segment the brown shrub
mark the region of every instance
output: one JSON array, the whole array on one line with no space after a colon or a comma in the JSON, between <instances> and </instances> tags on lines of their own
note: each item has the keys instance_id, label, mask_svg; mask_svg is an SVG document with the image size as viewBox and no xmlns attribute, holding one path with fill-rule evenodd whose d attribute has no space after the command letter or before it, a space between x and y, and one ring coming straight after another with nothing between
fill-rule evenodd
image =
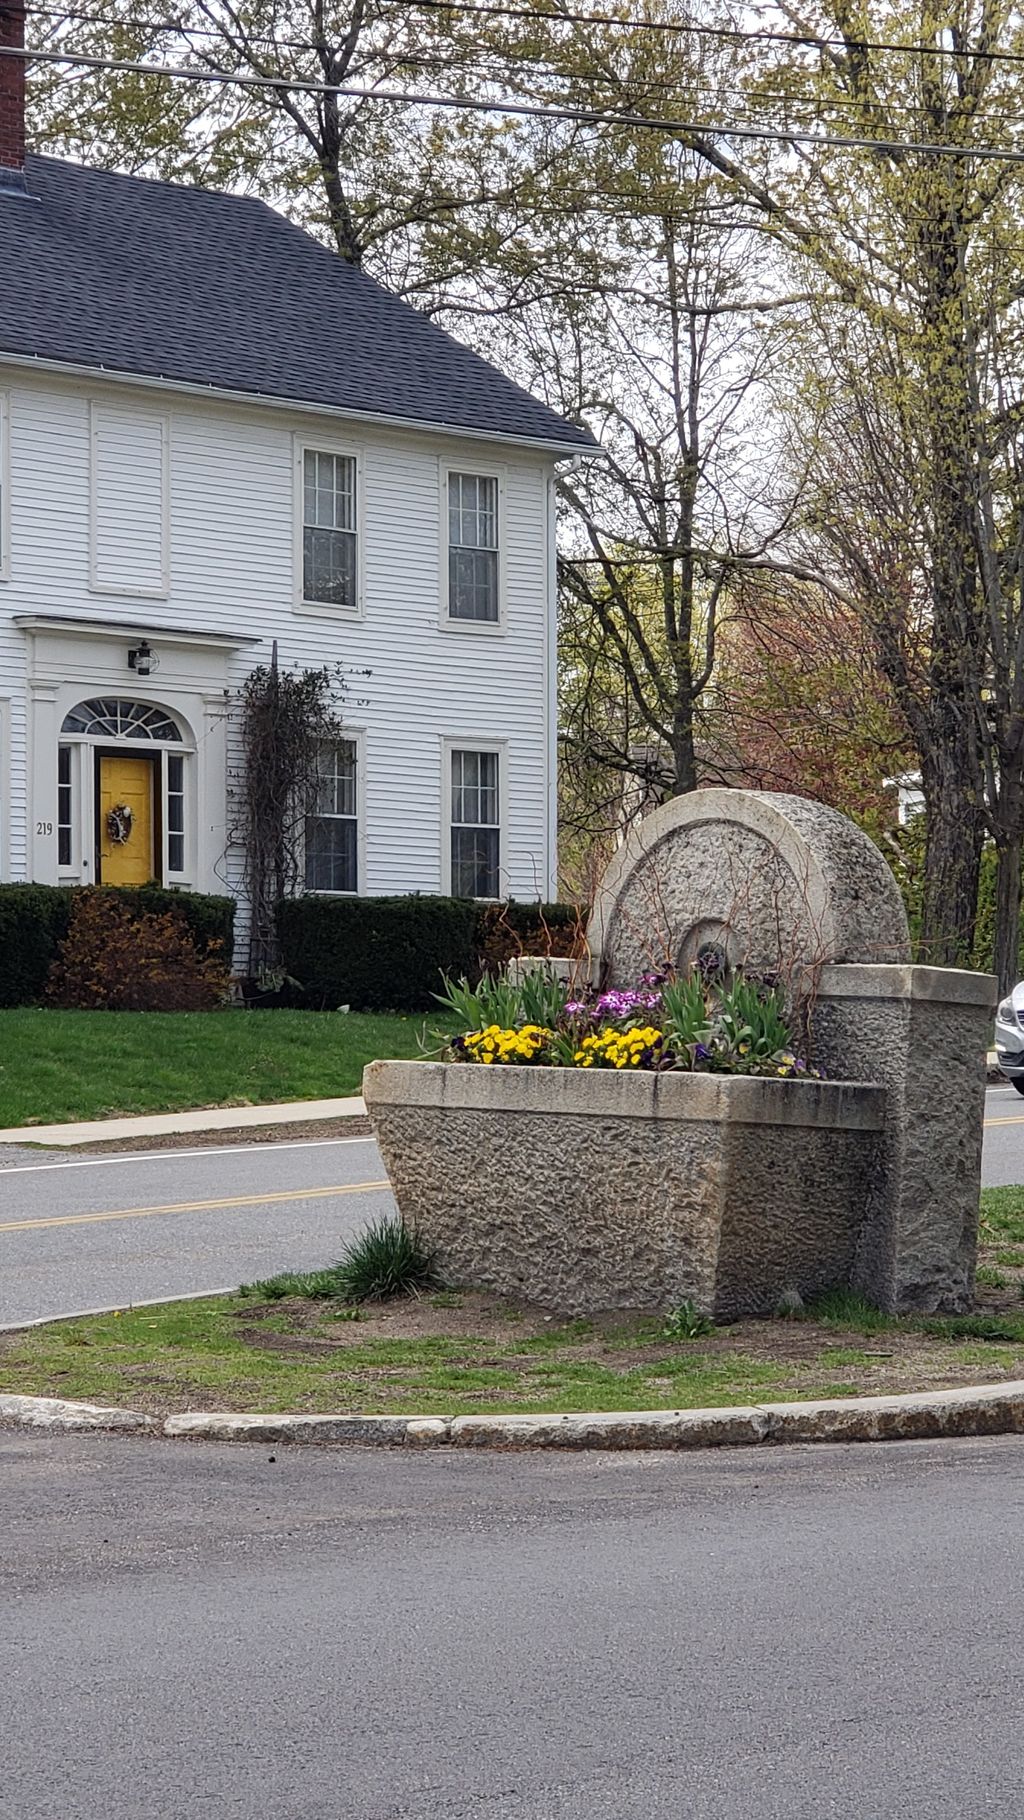
<instances>
[{"instance_id":1,"label":"brown shrub","mask_svg":"<svg viewBox=\"0 0 1024 1820\"><path fill-rule=\"evenodd\" d=\"M521 903L511 901L487 906L481 911L478 926L478 945L480 965L485 972L499 972L514 956L559 957L579 958L586 952L586 908L559 904Z\"/></svg>"},{"instance_id":2,"label":"brown shrub","mask_svg":"<svg viewBox=\"0 0 1024 1820\"><path fill-rule=\"evenodd\" d=\"M75 893L68 930L51 967L46 990L46 1003L64 1008L154 1011L210 1010L224 1000L230 983L220 942L214 941L201 953L183 919L175 913L135 912L112 891L96 888Z\"/></svg>"}]
</instances>

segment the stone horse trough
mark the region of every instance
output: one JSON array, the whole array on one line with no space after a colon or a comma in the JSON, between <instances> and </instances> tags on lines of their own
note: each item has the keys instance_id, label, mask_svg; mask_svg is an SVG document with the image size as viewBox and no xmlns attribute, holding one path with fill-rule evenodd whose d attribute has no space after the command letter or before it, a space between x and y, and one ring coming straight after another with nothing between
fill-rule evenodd
<instances>
[{"instance_id":1,"label":"stone horse trough","mask_svg":"<svg viewBox=\"0 0 1024 1820\"><path fill-rule=\"evenodd\" d=\"M721 1320L770 1313L793 1291L805 1299L848 1286L886 1310L961 1311L970 1305L975 1265L985 1073L996 982L988 976L911 965L905 909L889 869L869 839L838 813L803 799L775 794L711 789L673 800L645 819L610 865L598 891L590 925L592 977L603 986L631 986L646 969L684 968L712 944L729 963L776 974L804 1014L811 1054L824 1080L395 1062L373 1062L364 1075L364 1097L403 1218L434 1251L445 1278L576 1314L618 1308L662 1310L685 1300Z\"/></svg>"}]
</instances>

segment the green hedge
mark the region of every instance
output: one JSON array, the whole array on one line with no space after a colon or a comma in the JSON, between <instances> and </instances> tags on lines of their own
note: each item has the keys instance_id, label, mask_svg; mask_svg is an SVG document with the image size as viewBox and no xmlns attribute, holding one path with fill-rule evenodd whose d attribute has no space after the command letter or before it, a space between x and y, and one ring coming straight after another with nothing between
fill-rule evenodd
<instances>
[{"instance_id":1,"label":"green hedge","mask_svg":"<svg viewBox=\"0 0 1024 1820\"><path fill-rule=\"evenodd\" d=\"M71 888L30 884L0 885L0 1007L10 1007L31 1004L42 997L51 963L67 929L71 902Z\"/></svg>"},{"instance_id":2,"label":"green hedge","mask_svg":"<svg viewBox=\"0 0 1024 1820\"><path fill-rule=\"evenodd\" d=\"M37 1003L43 996L50 967L67 929L72 902L79 887L15 884L0 886L0 1008ZM205 951L213 940L221 942L225 961L230 964L233 945L234 899L148 886L136 887L100 887L135 905L140 913L160 914L172 909L182 916L200 949Z\"/></svg>"},{"instance_id":3,"label":"green hedge","mask_svg":"<svg viewBox=\"0 0 1024 1820\"><path fill-rule=\"evenodd\" d=\"M435 896L355 898L311 895L281 902L276 913L282 969L298 988L299 1002L328 1010L347 1004L354 1009L428 1010L434 1008L443 973L472 976L477 968L478 905L471 901Z\"/></svg>"}]
</instances>

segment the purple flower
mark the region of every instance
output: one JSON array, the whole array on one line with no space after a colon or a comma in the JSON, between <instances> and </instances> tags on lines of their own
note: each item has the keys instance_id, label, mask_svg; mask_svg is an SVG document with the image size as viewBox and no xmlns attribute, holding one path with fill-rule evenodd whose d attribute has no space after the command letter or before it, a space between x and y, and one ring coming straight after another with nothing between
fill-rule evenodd
<instances>
[{"instance_id":1,"label":"purple flower","mask_svg":"<svg viewBox=\"0 0 1024 1820\"><path fill-rule=\"evenodd\" d=\"M659 1009L661 1004L661 993L630 990L619 991L613 990L602 994L595 1007L597 1015L618 1018L626 1017L639 1010L653 1011Z\"/></svg>"},{"instance_id":2,"label":"purple flower","mask_svg":"<svg viewBox=\"0 0 1024 1820\"><path fill-rule=\"evenodd\" d=\"M698 1042L695 1047L695 1059L699 1061L704 1061L710 1059L711 1053L710 1049L702 1043Z\"/></svg>"},{"instance_id":3,"label":"purple flower","mask_svg":"<svg viewBox=\"0 0 1024 1820\"><path fill-rule=\"evenodd\" d=\"M565 1015L572 1017L590 1014L590 1008L586 1002L578 1000L573 1000L566 1003L564 1007L564 1011Z\"/></svg>"}]
</instances>

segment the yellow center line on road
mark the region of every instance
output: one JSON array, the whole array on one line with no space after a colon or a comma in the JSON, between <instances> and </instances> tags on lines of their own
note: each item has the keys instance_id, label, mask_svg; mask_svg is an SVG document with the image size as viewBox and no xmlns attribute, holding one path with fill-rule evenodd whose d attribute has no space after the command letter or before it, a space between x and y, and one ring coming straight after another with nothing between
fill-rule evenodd
<instances>
[{"instance_id":1,"label":"yellow center line on road","mask_svg":"<svg viewBox=\"0 0 1024 1820\"><path fill-rule=\"evenodd\" d=\"M161 1215L247 1207L344 1195L389 1189L391 1184L386 1180L286 1191L255 1195L70 1215L45 1217L0 1223L0 1233L149 1217Z\"/></svg>"},{"instance_id":2,"label":"yellow center line on road","mask_svg":"<svg viewBox=\"0 0 1024 1820\"><path fill-rule=\"evenodd\" d=\"M1024 1114L983 1120L985 1127L1000 1125L1019 1124L1024 1123Z\"/></svg>"}]
</instances>

